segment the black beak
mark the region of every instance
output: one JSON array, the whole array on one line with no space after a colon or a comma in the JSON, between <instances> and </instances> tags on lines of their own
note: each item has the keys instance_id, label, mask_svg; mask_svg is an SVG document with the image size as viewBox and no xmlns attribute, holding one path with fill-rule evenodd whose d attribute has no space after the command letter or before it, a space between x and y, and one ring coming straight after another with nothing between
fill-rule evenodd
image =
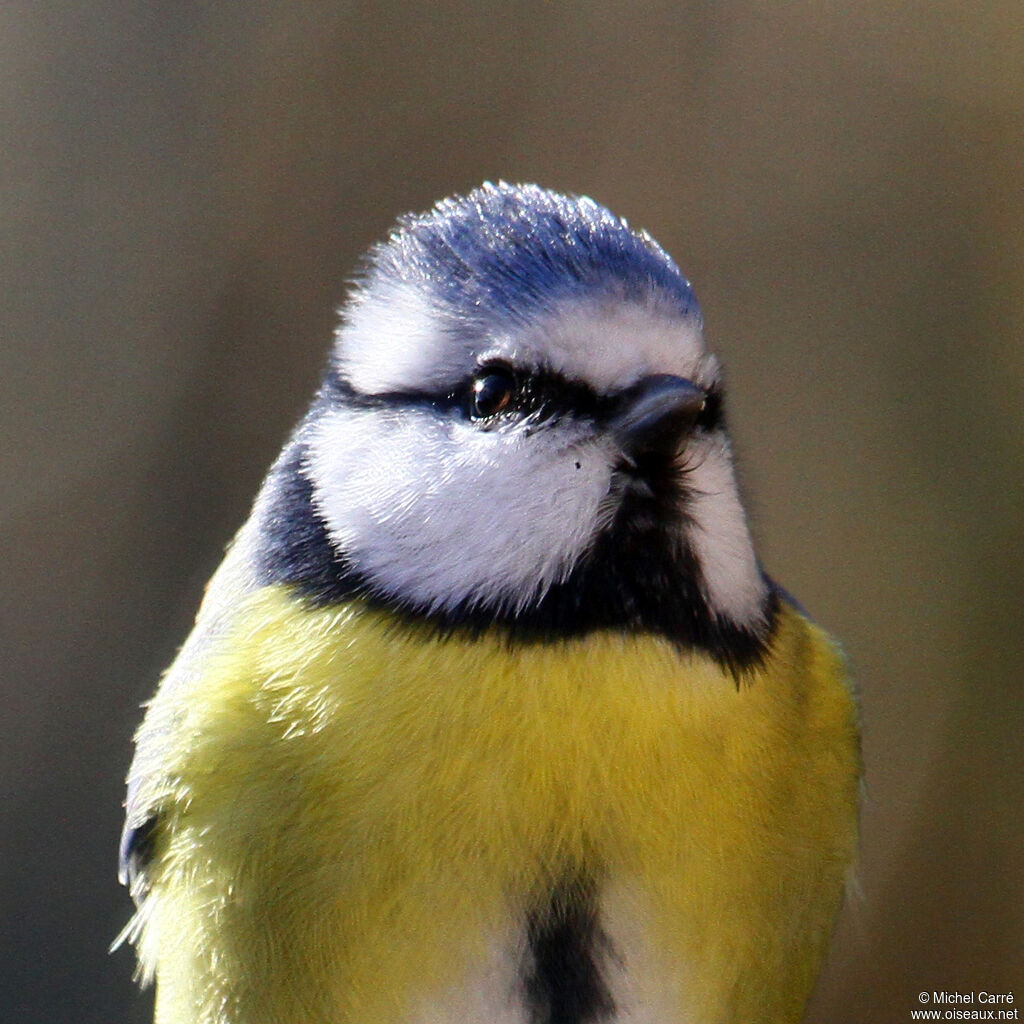
<instances>
[{"instance_id":1,"label":"black beak","mask_svg":"<svg viewBox=\"0 0 1024 1024\"><path fill-rule=\"evenodd\" d=\"M694 427L707 402L707 394L702 388L683 378L670 375L650 375L619 395L619 407L609 420L608 426L613 436L627 454L633 456L649 453L673 454L684 436Z\"/></svg>"}]
</instances>

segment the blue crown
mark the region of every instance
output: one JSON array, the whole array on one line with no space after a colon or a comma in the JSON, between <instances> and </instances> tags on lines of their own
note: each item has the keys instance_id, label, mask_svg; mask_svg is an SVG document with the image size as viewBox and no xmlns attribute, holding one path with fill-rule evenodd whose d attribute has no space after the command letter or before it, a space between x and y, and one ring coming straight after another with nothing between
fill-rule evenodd
<instances>
[{"instance_id":1,"label":"blue crown","mask_svg":"<svg viewBox=\"0 0 1024 1024\"><path fill-rule=\"evenodd\" d=\"M687 317L700 319L699 308L690 285L669 255L647 234L631 230L627 223L591 199L557 193L534 185L510 185L500 181L439 202L429 213L404 217L387 241L371 250L364 284L370 288L382 278L416 283L427 291L435 305L462 321L493 323L497 319L522 323L567 298L604 292L623 298L643 301L653 299Z\"/></svg>"}]
</instances>

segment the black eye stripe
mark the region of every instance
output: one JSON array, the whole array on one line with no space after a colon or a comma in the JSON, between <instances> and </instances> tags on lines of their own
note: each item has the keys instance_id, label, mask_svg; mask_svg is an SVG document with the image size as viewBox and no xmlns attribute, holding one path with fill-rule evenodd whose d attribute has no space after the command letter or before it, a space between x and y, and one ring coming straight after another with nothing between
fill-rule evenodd
<instances>
[{"instance_id":1,"label":"black eye stripe","mask_svg":"<svg viewBox=\"0 0 1024 1024\"><path fill-rule=\"evenodd\" d=\"M468 417L475 384L492 369L512 374L516 382L515 394L494 420L505 416L548 421L568 416L591 419L599 423L613 415L619 409L620 395L600 395L591 386L546 368L523 370L502 361L483 365L453 390L442 392L407 390L368 394L357 390L345 379L333 371L328 374L321 389L321 401L329 404L340 402L352 408L389 408L426 407L445 413L458 412ZM720 385L716 383L708 387L706 404L696 424L699 429L710 431L724 427L723 397Z\"/></svg>"},{"instance_id":2,"label":"black eye stripe","mask_svg":"<svg viewBox=\"0 0 1024 1024\"><path fill-rule=\"evenodd\" d=\"M559 373L545 369L526 371L501 364L495 364L496 371L513 374L517 387L503 414L535 417L548 419L567 415L596 418L610 401L602 398L590 386L569 379ZM492 369L492 365L486 364L470 379L469 386Z\"/></svg>"},{"instance_id":3,"label":"black eye stripe","mask_svg":"<svg viewBox=\"0 0 1024 1024\"><path fill-rule=\"evenodd\" d=\"M430 392L423 390L401 390L373 393L359 391L344 377L332 370L327 375L320 389L320 402L325 405L334 405L338 404L357 409L399 409L417 406L431 408L444 412L451 411L459 406L461 399L453 393Z\"/></svg>"},{"instance_id":4,"label":"black eye stripe","mask_svg":"<svg viewBox=\"0 0 1024 1024\"><path fill-rule=\"evenodd\" d=\"M339 402L354 408L398 408L412 406L426 406L443 412L460 411L468 416L475 384L491 370L509 373L516 379L515 393L500 415L551 417L569 415L597 418L614 404L614 399L600 396L588 385L571 380L556 372L547 370L525 370L498 362L485 364L451 391L437 392L410 389L377 393L361 392L336 371L329 372L321 388L321 400L328 404Z\"/></svg>"}]
</instances>

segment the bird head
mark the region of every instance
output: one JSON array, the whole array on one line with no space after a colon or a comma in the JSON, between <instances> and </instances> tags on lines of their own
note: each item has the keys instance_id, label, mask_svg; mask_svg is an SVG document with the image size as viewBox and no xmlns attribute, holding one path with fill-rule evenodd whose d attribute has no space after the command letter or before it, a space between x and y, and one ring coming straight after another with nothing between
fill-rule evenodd
<instances>
[{"instance_id":1,"label":"bird head","mask_svg":"<svg viewBox=\"0 0 1024 1024\"><path fill-rule=\"evenodd\" d=\"M772 591L757 562L736 484L723 414L723 389L717 360L704 349L701 315L690 285L660 245L590 199L501 182L442 202L426 214L403 218L388 239L372 250L345 308L322 388L309 414L273 471L263 499L263 577L294 584L321 604L357 595L448 628L499 626L522 638L554 638L613 628L654 632L737 665L760 655L771 625Z\"/></svg>"}]
</instances>

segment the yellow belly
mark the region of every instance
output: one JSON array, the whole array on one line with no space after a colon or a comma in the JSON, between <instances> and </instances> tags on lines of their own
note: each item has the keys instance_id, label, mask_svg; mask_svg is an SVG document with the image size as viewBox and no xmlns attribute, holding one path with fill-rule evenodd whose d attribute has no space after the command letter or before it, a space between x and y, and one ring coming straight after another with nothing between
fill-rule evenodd
<instances>
[{"instance_id":1,"label":"yellow belly","mask_svg":"<svg viewBox=\"0 0 1024 1024\"><path fill-rule=\"evenodd\" d=\"M854 851L859 770L856 714L841 661L825 635L784 604L768 663L739 685L705 656L681 654L665 640L602 634L560 643L510 646L499 636L444 639L358 606L311 612L277 587L249 596L193 681L158 694L152 709L178 736L150 797L165 815L140 954L157 973L159 1024L202 1022L376 1024L415 1020L418 1008L457 989L471 965L485 963L496 937L512 934L525 912L568 872L583 868L642 939L631 991L638 1020L756 1023L798 1021L826 945ZM620 959L616 967L628 980L633 965ZM657 988L658 1009L641 1006Z\"/></svg>"}]
</instances>

